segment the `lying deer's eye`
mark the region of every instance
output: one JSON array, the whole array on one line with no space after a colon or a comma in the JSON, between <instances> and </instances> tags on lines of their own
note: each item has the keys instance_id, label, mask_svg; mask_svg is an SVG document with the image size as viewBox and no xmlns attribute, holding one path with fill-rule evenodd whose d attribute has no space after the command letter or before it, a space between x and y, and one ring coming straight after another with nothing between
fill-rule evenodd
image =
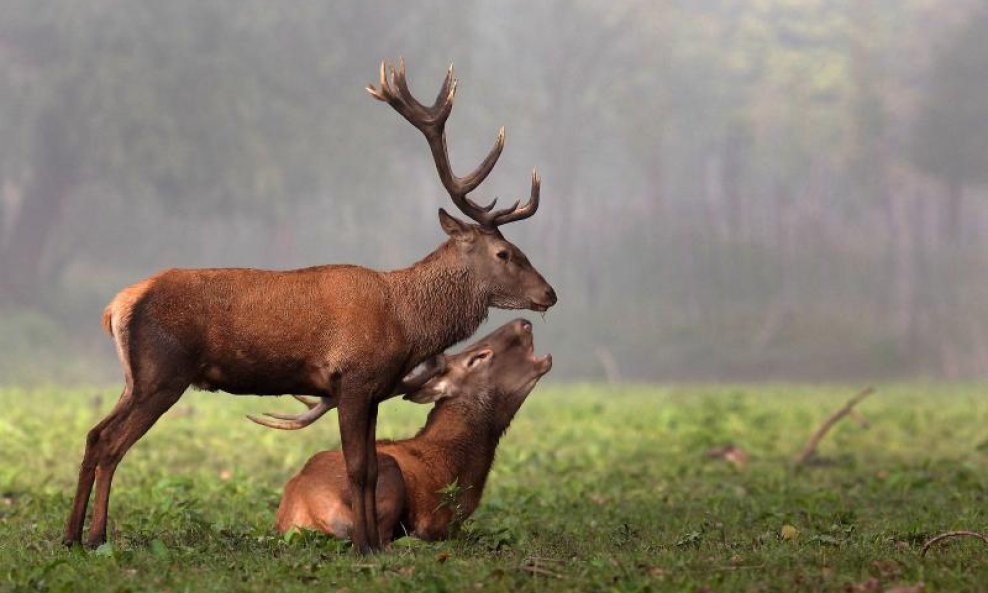
<instances>
[{"instance_id":1,"label":"lying deer's eye","mask_svg":"<svg viewBox=\"0 0 988 593\"><path fill-rule=\"evenodd\" d=\"M500 260L507 261L509 258L509 254L507 250L501 250L496 253L497 258L502 259Z\"/></svg>"}]
</instances>

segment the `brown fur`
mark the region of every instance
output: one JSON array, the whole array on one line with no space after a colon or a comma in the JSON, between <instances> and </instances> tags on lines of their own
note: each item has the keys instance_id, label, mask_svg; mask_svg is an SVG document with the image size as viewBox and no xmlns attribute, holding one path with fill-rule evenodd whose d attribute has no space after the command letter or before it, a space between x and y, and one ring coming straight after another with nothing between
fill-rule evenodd
<instances>
[{"instance_id":1,"label":"brown fur","mask_svg":"<svg viewBox=\"0 0 988 593\"><path fill-rule=\"evenodd\" d=\"M459 354L447 358L447 371L426 383L425 390L438 389L445 393L432 411L424 428L413 438L395 442L381 441L377 443L378 461L381 471L376 491L379 529L384 542L408 533L424 539L442 539L449 535L451 525L470 516L479 505L499 440L536 382L551 366L551 358L539 359L532 357L531 325L521 319L500 328ZM292 528L318 529L342 538L349 537L353 522L352 500L346 479L344 456L337 450L317 453L287 485L276 517L276 528L283 532ZM460 491L455 501L448 500L440 491L455 482ZM476 360L485 350L492 354L488 360Z\"/></svg>"},{"instance_id":2,"label":"brown fur","mask_svg":"<svg viewBox=\"0 0 988 593\"><path fill-rule=\"evenodd\" d=\"M117 294L104 310L102 321L103 328L109 335L113 335L113 319L115 315L117 319L116 326L127 328L136 302L144 295L155 281L156 277L152 277L125 288Z\"/></svg>"},{"instance_id":3,"label":"brown fur","mask_svg":"<svg viewBox=\"0 0 988 593\"><path fill-rule=\"evenodd\" d=\"M112 315L112 304L107 306L104 310L102 317L101 324L105 332L112 337L113 334L111 321Z\"/></svg>"}]
</instances>

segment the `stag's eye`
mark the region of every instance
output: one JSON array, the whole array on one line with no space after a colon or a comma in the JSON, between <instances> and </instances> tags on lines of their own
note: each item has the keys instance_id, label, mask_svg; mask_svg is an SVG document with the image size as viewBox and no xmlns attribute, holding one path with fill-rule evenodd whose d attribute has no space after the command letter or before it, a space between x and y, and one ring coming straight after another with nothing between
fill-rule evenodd
<instances>
[{"instance_id":1,"label":"stag's eye","mask_svg":"<svg viewBox=\"0 0 988 593\"><path fill-rule=\"evenodd\" d=\"M509 257L509 252L506 250L501 250L496 253L496 257L501 260L504 261L508 261Z\"/></svg>"}]
</instances>

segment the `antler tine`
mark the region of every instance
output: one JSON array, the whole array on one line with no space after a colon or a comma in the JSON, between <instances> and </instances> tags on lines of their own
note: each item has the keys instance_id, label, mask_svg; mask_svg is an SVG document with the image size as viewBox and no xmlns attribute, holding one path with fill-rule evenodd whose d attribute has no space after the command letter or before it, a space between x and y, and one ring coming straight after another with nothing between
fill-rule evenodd
<instances>
[{"instance_id":1,"label":"antler tine","mask_svg":"<svg viewBox=\"0 0 988 593\"><path fill-rule=\"evenodd\" d=\"M453 65L450 63L446 76L433 104L434 109L442 105L448 104L451 109L455 93L457 82L454 76Z\"/></svg>"},{"instance_id":2,"label":"antler tine","mask_svg":"<svg viewBox=\"0 0 988 593\"><path fill-rule=\"evenodd\" d=\"M321 398L315 397L311 397L299 395L293 395L292 397L298 401L304 404L307 408L311 409L317 405L321 400Z\"/></svg>"},{"instance_id":3,"label":"antler tine","mask_svg":"<svg viewBox=\"0 0 988 593\"><path fill-rule=\"evenodd\" d=\"M336 405L331 398L320 398L318 402L311 406L309 410L301 414L294 415L270 413L265 414L274 420L251 415L247 415L247 418L256 423L268 427L283 430L297 430L305 427L313 423L330 410L336 407ZM308 406L311 402L301 399L300 400ZM295 397L299 400L299 395Z\"/></svg>"},{"instance_id":4,"label":"antler tine","mask_svg":"<svg viewBox=\"0 0 988 593\"><path fill-rule=\"evenodd\" d=\"M498 161L504 146L505 140L505 130L503 126L499 130L494 145L481 163L474 171L458 180L462 186L464 195L474 190L484 181Z\"/></svg>"},{"instance_id":5,"label":"antler tine","mask_svg":"<svg viewBox=\"0 0 988 593\"><path fill-rule=\"evenodd\" d=\"M502 217L512 212L516 211L520 203L520 200L516 200L510 207L498 210L492 214L492 218L496 220L500 216Z\"/></svg>"},{"instance_id":6,"label":"antler tine","mask_svg":"<svg viewBox=\"0 0 988 593\"><path fill-rule=\"evenodd\" d=\"M410 106L425 113L430 113L432 110L417 100L408 88L407 82L405 62L402 56L399 60L399 64L397 69L392 68L391 73L391 81L397 90L402 100Z\"/></svg>"},{"instance_id":7,"label":"antler tine","mask_svg":"<svg viewBox=\"0 0 988 593\"><path fill-rule=\"evenodd\" d=\"M494 226L498 226L530 217L535 214L539 206L541 181L537 169L533 169L530 197L529 201L519 209L518 205L518 200L512 207L494 212L490 216Z\"/></svg>"},{"instance_id":8,"label":"antler tine","mask_svg":"<svg viewBox=\"0 0 988 593\"><path fill-rule=\"evenodd\" d=\"M434 130L437 126L441 128L442 120L437 117L437 113L424 105L414 97L407 86L404 59L400 58L399 65L397 69L392 66L390 70L390 82L392 87L397 90L396 102L401 103L409 115L403 114L414 125L425 133ZM394 101L392 105L396 107Z\"/></svg>"},{"instance_id":9,"label":"antler tine","mask_svg":"<svg viewBox=\"0 0 988 593\"><path fill-rule=\"evenodd\" d=\"M376 89L373 84L368 84L365 88L371 96L380 101L385 102L390 102L390 98L391 94L387 84L386 71L386 62L382 60L380 67L380 89Z\"/></svg>"},{"instance_id":10,"label":"antler tine","mask_svg":"<svg viewBox=\"0 0 988 593\"><path fill-rule=\"evenodd\" d=\"M474 207L485 212L489 212L493 209L497 202L498 198L496 196L488 205L481 205L476 202L467 196L466 201L470 203L472 207Z\"/></svg>"},{"instance_id":11,"label":"antler tine","mask_svg":"<svg viewBox=\"0 0 988 593\"><path fill-rule=\"evenodd\" d=\"M321 402L323 398L315 397L311 397L299 395L292 395L293 398L306 406L310 410L318 406ZM297 414L290 415L277 413L265 413L265 415L271 417L279 419L293 419L297 417Z\"/></svg>"},{"instance_id":12,"label":"antler tine","mask_svg":"<svg viewBox=\"0 0 988 593\"><path fill-rule=\"evenodd\" d=\"M391 78L393 86L397 89L400 99L411 108L420 112L423 118L427 120L430 126L442 133L442 126L450 114L458 82L453 75L453 67L451 63L432 107L428 107L417 100L408 88L404 57L401 57L396 72L393 68Z\"/></svg>"}]
</instances>

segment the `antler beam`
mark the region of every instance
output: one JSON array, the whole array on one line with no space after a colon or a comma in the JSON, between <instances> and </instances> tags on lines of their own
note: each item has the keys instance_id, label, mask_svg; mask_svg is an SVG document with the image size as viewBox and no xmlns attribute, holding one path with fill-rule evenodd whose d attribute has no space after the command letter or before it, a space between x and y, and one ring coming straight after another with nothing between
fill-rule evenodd
<instances>
[{"instance_id":1,"label":"antler beam","mask_svg":"<svg viewBox=\"0 0 988 593\"><path fill-rule=\"evenodd\" d=\"M308 411L298 414L264 413L271 419L250 415L246 417L256 423L271 428L286 430L296 430L304 428L317 420L327 412L336 407L336 403L330 398L309 398L297 395L293 397L307 406Z\"/></svg>"}]
</instances>

